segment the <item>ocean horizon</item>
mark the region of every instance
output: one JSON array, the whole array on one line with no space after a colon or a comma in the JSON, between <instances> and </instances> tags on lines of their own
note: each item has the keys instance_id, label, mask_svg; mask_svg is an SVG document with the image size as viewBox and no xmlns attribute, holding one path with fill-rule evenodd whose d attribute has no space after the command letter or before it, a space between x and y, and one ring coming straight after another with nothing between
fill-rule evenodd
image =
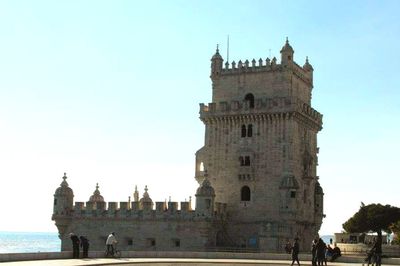
<instances>
[{"instance_id":1,"label":"ocean horizon","mask_svg":"<svg viewBox=\"0 0 400 266\"><path fill-rule=\"evenodd\" d=\"M58 236L58 232L12 232L0 231L0 253L25 253L48 252L60 252L61 248L61 241ZM324 235L320 237L326 242L324 243L329 243L330 239L334 239L334 235Z\"/></svg>"},{"instance_id":2,"label":"ocean horizon","mask_svg":"<svg viewBox=\"0 0 400 266\"><path fill-rule=\"evenodd\" d=\"M25 253L48 252L59 252L61 249L61 241L58 236L58 232L12 232L0 231L0 253Z\"/></svg>"}]
</instances>

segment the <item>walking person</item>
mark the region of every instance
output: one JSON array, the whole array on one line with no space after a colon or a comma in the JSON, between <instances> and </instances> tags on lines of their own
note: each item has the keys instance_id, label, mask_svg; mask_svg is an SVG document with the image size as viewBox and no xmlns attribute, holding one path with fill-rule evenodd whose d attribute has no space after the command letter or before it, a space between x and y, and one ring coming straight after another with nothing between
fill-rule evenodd
<instances>
[{"instance_id":1,"label":"walking person","mask_svg":"<svg viewBox=\"0 0 400 266\"><path fill-rule=\"evenodd\" d=\"M325 261L326 245L322 238L319 238L318 242L316 246L317 264L319 266L323 266Z\"/></svg>"},{"instance_id":2,"label":"walking person","mask_svg":"<svg viewBox=\"0 0 400 266\"><path fill-rule=\"evenodd\" d=\"M83 252L82 258L88 258L89 242L89 240L85 237L84 236L80 236L80 244L82 248Z\"/></svg>"},{"instance_id":3,"label":"walking person","mask_svg":"<svg viewBox=\"0 0 400 266\"><path fill-rule=\"evenodd\" d=\"M311 248L312 260L312 266L317 266L317 246L318 240L316 237L312 242Z\"/></svg>"},{"instance_id":4,"label":"walking person","mask_svg":"<svg viewBox=\"0 0 400 266\"><path fill-rule=\"evenodd\" d=\"M70 233L70 238L72 242L73 252L73 258L79 258L79 240L78 236L73 233Z\"/></svg>"},{"instance_id":5,"label":"walking person","mask_svg":"<svg viewBox=\"0 0 400 266\"><path fill-rule=\"evenodd\" d=\"M298 240L300 239L296 237L294 240L294 242L292 248L292 261L291 266L293 266L295 261L297 262L298 266L300 266L299 258L298 258L300 247L299 249L299 245Z\"/></svg>"},{"instance_id":6,"label":"walking person","mask_svg":"<svg viewBox=\"0 0 400 266\"><path fill-rule=\"evenodd\" d=\"M373 251L375 256L376 262L376 266L381 266L382 247L382 237L383 236L379 235L378 236L374 241L373 247L372 247L371 251Z\"/></svg>"}]
</instances>

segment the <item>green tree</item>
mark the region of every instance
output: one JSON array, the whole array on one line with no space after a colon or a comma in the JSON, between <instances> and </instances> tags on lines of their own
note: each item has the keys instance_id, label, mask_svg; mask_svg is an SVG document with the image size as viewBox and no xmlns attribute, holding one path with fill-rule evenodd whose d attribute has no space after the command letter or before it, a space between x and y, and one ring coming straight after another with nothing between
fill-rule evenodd
<instances>
[{"instance_id":1,"label":"green tree","mask_svg":"<svg viewBox=\"0 0 400 266\"><path fill-rule=\"evenodd\" d=\"M392 225L400 220L400 208L389 205L374 204L366 205L362 203L359 211L355 214L343 224L343 228L346 232L351 233L363 233L371 231L377 232L380 237L383 231L387 232L391 232L391 225Z\"/></svg>"}]
</instances>

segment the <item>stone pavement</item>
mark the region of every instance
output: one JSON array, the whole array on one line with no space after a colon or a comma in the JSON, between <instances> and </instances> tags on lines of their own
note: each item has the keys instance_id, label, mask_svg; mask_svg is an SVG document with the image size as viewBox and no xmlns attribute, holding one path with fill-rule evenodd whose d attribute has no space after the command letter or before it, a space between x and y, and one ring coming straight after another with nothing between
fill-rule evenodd
<instances>
[{"instance_id":1,"label":"stone pavement","mask_svg":"<svg viewBox=\"0 0 400 266\"><path fill-rule=\"evenodd\" d=\"M179 258L124 258L118 259L96 258L90 259L69 259L47 260L24 261L8 262L0 263L1 266L69 266L102 265L131 265L136 266L140 265L149 266L185 266L183 265L196 266L229 265L257 266L262 265L277 266L290 265L292 261L282 260L262 260L240 259L201 259ZM352 263L335 262L331 263L328 263L328 266L361 266L361 263ZM306 266L311 265L311 261L301 261L300 264Z\"/></svg>"}]
</instances>

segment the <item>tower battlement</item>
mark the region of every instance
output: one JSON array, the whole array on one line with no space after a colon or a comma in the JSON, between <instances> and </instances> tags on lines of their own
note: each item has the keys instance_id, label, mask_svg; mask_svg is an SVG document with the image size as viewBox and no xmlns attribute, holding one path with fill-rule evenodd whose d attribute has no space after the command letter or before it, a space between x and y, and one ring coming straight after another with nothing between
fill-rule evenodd
<instances>
[{"instance_id":1,"label":"tower battlement","mask_svg":"<svg viewBox=\"0 0 400 266\"><path fill-rule=\"evenodd\" d=\"M240 60L238 62L232 61L230 65L227 61L224 65L225 67L221 69L220 75L223 76L242 74L268 73L288 71L292 71L293 73L304 81L312 85L313 79L312 71L309 71L307 66L305 65L302 67L295 62L291 64L278 64L275 56L272 60L267 57L265 61L261 58L258 60L252 59L251 66L249 60L245 60L244 63Z\"/></svg>"},{"instance_id":2,"label":"tower battlement","mask_svg":"<svg viewBox=\"0 0 400 266\"><path fill-rule=\"evenodd\" d=\"M75 218L87 218L100 219L104 218L139 219L137 220L146 219L174 219L179 220L183 219L185 220L209 218L215 216L222 216L226 214L226 204L215 202L216 207L214 212L206 214L202 211L197 211L191 208L191 202L184 201L180 203L180 208L178 208L178 202L155 202L156 208L146 209L141 209L139 202L113 202L108 202L108 206L105 202L76 202L71 211L67 213L54 213L53 218L69 216Z\"/></svg>"},{"instance_id":3,"label":"tower battlement","mask_svg":"<svg viewBox=\"0 0 400 266\"><path fill-rule=\"evenodd\" d=\"M280 114L289 115L297 114L311 121L320 130L322 126L322 114L321 114L306 103L302 102L300 99L284 97L254 99L254 106L252 106L250 101L246 100L238 101L211 103L207 105L200 103L200 119L204 121L216 119L239 119L248 118L251 120L258 120L262 119L267 120L271 120L279 117Z\"/></svg>"}]
</instances>

